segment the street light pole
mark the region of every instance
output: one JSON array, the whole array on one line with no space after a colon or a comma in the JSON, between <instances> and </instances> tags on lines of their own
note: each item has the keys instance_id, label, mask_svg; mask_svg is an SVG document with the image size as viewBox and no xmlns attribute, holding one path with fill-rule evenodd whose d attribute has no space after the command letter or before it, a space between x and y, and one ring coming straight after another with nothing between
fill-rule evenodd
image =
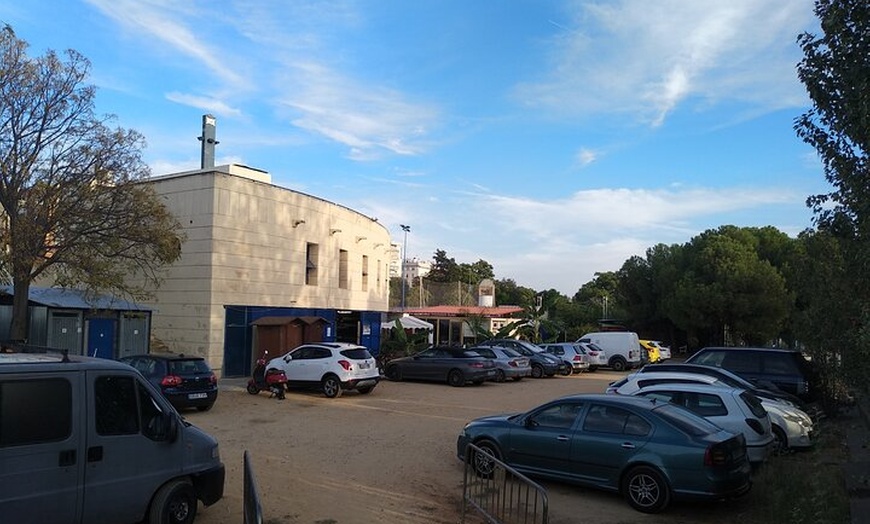
<instances>
[{"instance_id":1,"label":"street light pole","mask_svg":"<svg viewBox=\"0 0 870 524\"><path fill-rule=\"evenodd\" d=\"M404 233L404 245L402 257L401 271L402 285L401 306L403 313L405 309L406 287L406 276L405 272L406 268L407 248L407 241L408 233L410 230L410 226L399 224Z\"/></svg>"}]
</instances>

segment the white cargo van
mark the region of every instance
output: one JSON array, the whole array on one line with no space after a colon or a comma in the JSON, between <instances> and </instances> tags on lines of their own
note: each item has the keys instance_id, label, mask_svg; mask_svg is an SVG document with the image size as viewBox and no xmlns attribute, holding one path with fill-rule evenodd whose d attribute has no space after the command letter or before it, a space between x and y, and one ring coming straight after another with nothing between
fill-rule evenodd
<instances>
[{"instance_id":1,"label":"white cargo van","mask_svg":"<svg viewBox=\"0 0 870 524\"><path fill-rule=\"evenodd\" d=\"M223 496L225 471L215 438L186 422L152 385L130 366L110 360L57 354L0 353L0 521L12 523L68 524L109 523L189 524L195 518L198 501L210 506Z\"/></svg>"},{"instance_id":2,"label":"white cargo van","mask_svg":"<svg viewBox=\"0 0 870 524\"><path fill-rule=\"evenodd\" d=\"M593 343L603 349L608 357L608 366L617 371L621 371L630 369L641 366L641 348L638 335L634 332L592 332L584 335L576 342Z\"/></svg>"}]
</instances>

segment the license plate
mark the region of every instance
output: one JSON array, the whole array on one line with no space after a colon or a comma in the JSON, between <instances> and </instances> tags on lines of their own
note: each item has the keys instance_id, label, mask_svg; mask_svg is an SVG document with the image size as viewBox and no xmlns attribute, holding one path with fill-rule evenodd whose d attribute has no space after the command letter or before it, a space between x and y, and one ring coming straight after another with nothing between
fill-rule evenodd
<instances>
[{"instance_id":1,"label":"license plate","mask_svg":"<svg viewBox=\"0 0 870 524\"><path fill-rule=\"evenodd\" d=\"M188 394L188 398L192 400L195 399L200 399L207 398L207 393L190 393L192 394Z\"/></svg>"},{"instance_id":2,"label":"license plate","mask_svg":"<svg viewBox=\"0 0 870 524\"><path fill-rule=\"evenodd\" d=\"M360 369L367 369L371 368L371 364L368 362L363 362L359 364Z\"/></svg>"}]
</instances>

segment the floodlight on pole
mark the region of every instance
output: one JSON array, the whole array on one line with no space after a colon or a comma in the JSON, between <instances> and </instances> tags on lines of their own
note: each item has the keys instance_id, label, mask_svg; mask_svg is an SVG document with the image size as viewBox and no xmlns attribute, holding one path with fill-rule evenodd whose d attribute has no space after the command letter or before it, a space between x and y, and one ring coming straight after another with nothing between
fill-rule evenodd
<instances>
[{"instance_id":1,"label":"floodlight on pole","mask_svg":"<svg viewBox=\"0 0 870 524\"><path fill-rule=\"evenodd\" d=\"M401 307L403 311L405 310L406 286L406 274L407 242L408 232L410 232L410 225L399 224L404 233L404 244L402 256L401 270L402 286L401 303Z\"/></svg>"}]
</instances>

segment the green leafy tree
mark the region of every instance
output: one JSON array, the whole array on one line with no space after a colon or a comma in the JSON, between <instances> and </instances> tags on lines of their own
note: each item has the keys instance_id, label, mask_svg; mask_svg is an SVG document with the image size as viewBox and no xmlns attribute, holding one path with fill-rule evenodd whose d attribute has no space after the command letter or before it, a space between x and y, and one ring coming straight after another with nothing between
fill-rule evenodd
<instances>
[{"instance_id":1,"label":"green leafy tree","mask_svg":"<svg viewBox=\"0 0 870 524\"><path fill-rule=\"evenodd\" d=\"M180 227L145 180L149 173L139 154L145 140L135 131L108 127L112 117L98 118L94 113L95 87L85 84L91 64L76 51L67 51L65 61L52 51L34 59L27 55L28 45L7 26L0 31L0 205L5 216L0 225L0 268L14 286L13 311L9 336L20 341L26 338L29 286L40 277L60 285L95 291L114 291L139 299L148 297L161 280L160 268L180 257L182 238Z\"/></svg>"},{"instance_id":2,"label":"green leafy tree","mask_svg":"<svg viewBox=\"0 0 870 524\"><path fill-rule=\"evenodd\" d=\"M432 267L425 278L433 282L455 282L460 280L459 267L454 258L448 257L445 250L437 249L434 255Z\"/></svg>"},{"instance_id":3,"label":"green leafy tree","mask_svg":"<svg viewBox=\"0 0 870 524\"><path fill-rule=\"evenodd\" d=\"M508 278L495 280L495 299L497 305L517 305L529 303L537 292L533 289L518 285L513 279Z\"/></svg>"},{"instance_id":4,"label":"green leafy tree","mask_svg":"<svg viewBox=\"0 0 870 524\"><path fill-rule=\"evenodd\" d=\"M825 176L833 189L828 193L810 197L807 202L814 212L817 228L834 239L822 236L816 239L837 246L841 261L833 260L831 271L830 288L845 291L836 301L829 300L827 293L804 295L803 314L813 316L807 321L827 327L832 320L824 315L840 315L848 320L849 328L832 333L833 338L813 341L813 350L822 355L834 348L845 353L840 363L850 360L852 370L861 370L857 375L845 375L861 390L868 390L867 370L870 364L870 276L870 181L870 44L870 4L864 0L815 0L815 11L823 34L802 33L797 39L805 56L798 65L798 76L806 88L814 107L796 119L795 128L798 136L815 149L823 163Z\"/></svg>"},{"instance_id":5,"label":"green leafy tree","mask_svg":"<svg viewBox=\"0 0 870 524\"><path fill-rule=\"evenodd\" d=\"M765 344L778 336L789 312L790 297L783 277L768 261L760 260L753 247L719 231L710 230L694 238L686 248L688 252L686 269L664 302L667 307L665 312L679 327L692 335L693 340L705 344Z\"/></svg>"}]
</instances>

